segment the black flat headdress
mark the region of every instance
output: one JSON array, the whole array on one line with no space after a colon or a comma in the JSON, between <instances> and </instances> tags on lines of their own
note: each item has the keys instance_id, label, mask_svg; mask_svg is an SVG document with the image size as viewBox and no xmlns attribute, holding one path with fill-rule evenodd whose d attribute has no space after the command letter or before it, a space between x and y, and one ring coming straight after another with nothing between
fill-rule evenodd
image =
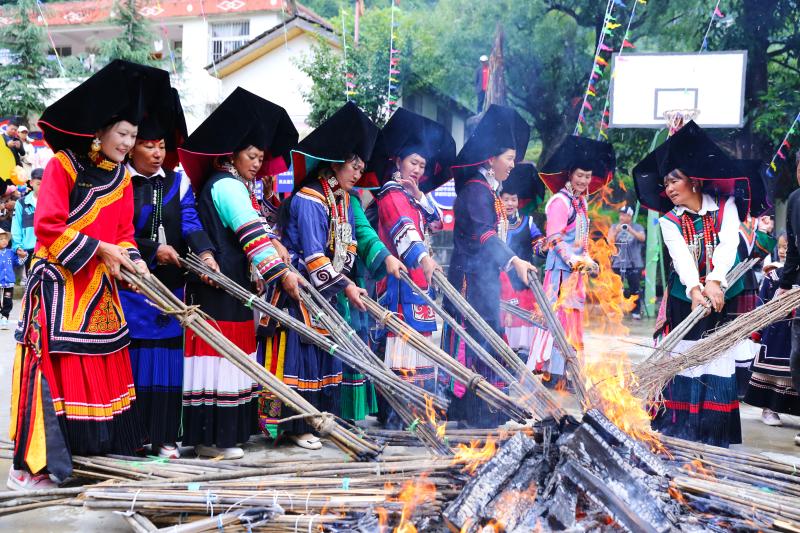
<instances>
[{"instance_id":1,"label":"black flat headdress","mask_svg":"<svg viewBox=\"0 0 800 533\"><path fill-rule=\"evenodd\" d=\"M366 164L370 161L380 130L353 102L348 102L302 140L292 152L292 159L295 187L297 188L321 162L343 163L350 154L356 155ZM376 189L379 185L376 172L367 169L355 187Z\"/></svg>"},{"instance_id":2,"label":"black flat headdress","mask_svg":"<svg viewBox=\"0 0 800 533\"><path fill-rule=\"evenodd\" d=\"M196 190L200 190L203 184L213 169L214 160L218 157L232 154L249 146L255 146L265 152L264 161L257 176L274 176L289 169L289 155L292 148L297 143L298 133L285 109L238 86L198 127L178 150L181 163Z\"/></svg>"},{"instance_id":3,"label":"black flat headdress","mask_svg":"<svg viewBox=\"0 0 800 533\"><path fill-rule=\"evenodd\" d=\"M530 137L530 127L516 110L509 107L493 104L484 113L474 130L459 153L452 168L452 172L457 192L465 180L473 175L473 168L486 162L489 158L499 154L502 149L516 149L516 161L521 161L524 157Z\"/></svg>"},{"instance_id":4,"label":"black flat headdress","mask_svg":"<svg viewBox=\"0 0 800 533\"><path fill-rule=\"evenodd\" d=\"M650 209L665 213L675 207L666 194L664 184L664 177L677 168L690 178L701 180L703 192L723 197L732 196L737 197L737 207L740 211L740 216L743 220L749 210L754 188L745 168L726 154L695 122L691 121L670 137L634 167L633 172L636 194L641 204ZM764 186L760 179L754 181L758 187L758 181Z\"/></svg>"},{"instance_id":5,"label":"black flat headdress","mask_svg":"<svg viewBox=\"0 0 800 533\"><path fill-rule=\"evenodd\" d=\"M160 115L153 113L147 113L140 122L138 129L137 140L144 140L155 141L164 140L166 152L163 167L170 170L178 164L178 156L177 149L182 146L184 142L188 137L186 122L178 92L175 88L171 88L171 106L164 110Z\"/></svg>"},{"instance_id":6,"label":"black flat headdress","mask_svg":"<svg viewBox=\"0 0 800 533\"><path fill-rule=\"evenodd\" d=\"M78 152L88 151L91 141L98 130L117 121L125 120L135 125L139 124L143 116L149 113L157 115L168 113L173 104L169 76L167 71L122 60L114 60L54 103L46 108L38 122L45 140L54 151L70 148Z\"/></svg>"},{"instance_id":7,"label":"black flat headdress","mask_svg":"<svg viewBox=\"0 0 800 533\"><path fill-rule=\"evenodd\" d=\"M533 201L537 204L543 200L545 193L545 186L540 178L537 170L534 164L530 162L521 162L516 164L509 176L501 185L501 195L503 192L517 195L521 203Z\"/></svg>"},{"instance_id":8,"label":"black flat headdress","mask_svg":"<svg viewBox=\"0 0 800 533\"><path fill-rule=\"evenodd\" d=\"M434 190L450 179L450 167L453 163L456 153L455 142L447 129L438 122L399 107L382 129L374 150L372 160L369 166L382 178L381 183L389 179L395 168L392 160L396 157L404 158L414 153L426 159L425 173L419 182L419 188L424 193Z\"/></svg>"},{"instance_id":9,"label":"black flat headdress","mask_svg":"<svg viewBox=\"0 0 800 533\"><path fill-rule=\"evenodd\" d=\"M566 137L553 154L543 166L539 172L539 176L550 191L554 193L562 189L568 181L571 172L577 168L592 171L592 176L587 193L591 194L603 188L613 177L616 166L616 158L612 145L608 143L578 136L571 135Z\"/></svg>"}]
</instances>

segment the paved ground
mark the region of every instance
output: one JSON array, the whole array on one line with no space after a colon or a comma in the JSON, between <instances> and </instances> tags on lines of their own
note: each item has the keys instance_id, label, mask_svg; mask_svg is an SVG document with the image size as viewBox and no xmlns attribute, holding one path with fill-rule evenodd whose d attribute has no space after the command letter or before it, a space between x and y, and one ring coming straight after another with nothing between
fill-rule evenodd
<instances>
[{"instance_id":1,"label":"paved ground","mask_svg":"<svg viewBox=\"0 0 800 533\"><path fill-rule=\"evenodd\" d=\"M52 532L74 531L112 533L130 531L122 518L109 512L90 512L77 508L61 507L27 512L0 519L0 531L37 532ZM793 436L800 431L800 417L783 416L784 427L775 428L767 427L760 422L760 410L746 405L741 407L744 438L743 448L779 456L785 460L800 462L800 448L793 444ZM640 360L648 353L648 348L651 344L652 321L630 322L630 334L624 337L618 336L587 334L586 338L587 350L627 354L634 363ZM14 346L12 331L0 331L0 417L0 430L5 437L9 419L8 403L10 396L10 385ZM254 437L246 447L248 459L259 459L290 456L307 457L311 454L316 457L340 455L339 451L328 444L322 450L310 452L287 446L275 447L260 437ZM5 481L10 463L8 459L0 459L0 481ZM560 399L568 406L574 406L574 400L564 394ZM20 309L18 300L12 316Z\"/></svg>"}]
</instances>

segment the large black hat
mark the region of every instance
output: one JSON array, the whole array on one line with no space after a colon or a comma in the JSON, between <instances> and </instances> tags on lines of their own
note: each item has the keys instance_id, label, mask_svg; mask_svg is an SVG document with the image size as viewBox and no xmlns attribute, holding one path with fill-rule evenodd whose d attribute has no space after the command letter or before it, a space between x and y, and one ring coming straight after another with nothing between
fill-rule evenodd
<instances>
[{"instance_id":1,"label":"large black hat","mask_svg":"<svg viewBox=\"0 0 800 533\"><path fill-rule=\"evenodd\" d=\"M741 185L734 186L734 197L737 205L737 209L740 213L740 218L747 218L741 213L748 213L753 216L757 217L768 213L772 206L769 198L769 194L767 184L766 166L761 160L740 160L736 162L739 166L741 174L748 177L749 190ZM735 180L740 184L742 180Z\"/></svg>"},{"instance_id":2,"label":"large black hat","mask_svg":"<svg viewBox=\"0 0 800 533\"><path fill-rule=\"evenodd\" d=\"M166 153L163 167L170 169L174 168L178 162L177 149L182 146L188 135L185 119L178 92L175 88L171 88L171 106L160 114L148 113L142 118L138 127L137 140L146 140L153 141L164 140Z\"/></svg>"},{"instance_id":3,"label":"large black hat","mask_svg":"<svg viewBox=\"0 0 800 533\"><path fill-rule=\"evenodd\" d=\"M249 146L254 146L266 152L264 160L257 176L274 176L289 169L289 156L291 148L297 143L298 133L285 109L238 86L203 122L189 137L179 151L180 160L195 189L199 190L213 168L214 160L218 157L232 154Z\"/></svg>"},{"instance_id":4,"label":"large black hat","mask_svg":"<svg viewBox=\"0 0 800 533\"><path fill-rule=\"evenodd\" d=\"M650 209L665 213L675 207L666 195L663 178L675 169L679 169L687 176L701 181L704 192L714 195L733 196L746 205L739 206L740 217L744 218L748 211L752 194L751 179L746 168L730 157L692 120L674 134L636 165L633 170L634 182L638 199L642 205ZM754 181L758 187L758 182L763 182L759 179Z\"/></svg>"},{"instance_id":5,"label":"large black hat","mask_svg":"<svg viewBox=\"0 0 800 533\"><path fill-rule=\"evenodd\" d=\"M54 151L71 148L77 151L87 150L92 139L98 130L117 121L125 120L138 126L143 116L149 113L161 116L172 107L169 74L164 70L137 64L122 60L114 60L54 103L46 108L38 122L46 141Z\"/></svg>"},{"instance_id":6,"label":"large black hat","mask_svg":"<svg viewBox=\"0 0 800 533\"><path fill-rule=\"evenodd\" d=\"M529 162L520 162L515 165L507 179L502 184L501 194L503 192L517 195L520 201L532 201L538 204L544 198L545 192L545 186L540 178L537 170L533 163Z\"/></svg>"},{"instance_id":7,"label":"large black hat","mask_svg":"<svg viewBox=\"0 0 800 533\"><path fill-rule=\"evenodd\" d=\"M292 152L292 159L295 187L299 186L305 179L321 162L342 163L351 155L357 155L365 164L370 161L380 130L353 102L348 102L300 142ZM365 188L375 188L379 186L377 174L368 170L355 186Z\"/></svg>"},{"instance_id":8,"label":"large black hat","mask_svg":"<svg viewBox=\"0 0 800 533\"><path fill-rule=\"evenodd\" d=\"M601 189L612 179L616 166L616 158L612 145L606 142L598 141L583 137L571 135L566 137L539 172L540 177L550 191L555 193L565 186L572 171L578 168L592 171L592 176L587 193L591 194Z\"/></svg>"},{"instance_id":9,"label":"large black hat","mask_svg":"<svg viewBox=\"0 0 800 533\"><path fill-rule=\"evenodd\" d=\"M516 149L516 161L521 161L525 154L530 136L530 127L516 110L509 107L493 104L484 113L477 125L458 155L452 169L453 176L456 181L455 186L459 189L463 180L471 174L468 170L484 163L491 157L498 155L503 149Z\"/></svg>"},{"instance_id":10,"label":"large black hat","mask_svg":"<svg viewBox=\"0 0 800 533\"><path fill-rule=\"evenodd\" d=\"M447 129L437 122L402 108L398 108L383 128L375 147L370 165L383 180L388 179L395 167L391 160L396 157L404 158L414 153L426 159L425 175L420 179L419 188L424 192L430 192L450 179L449 169L455 159L456 151L455 142Z\"/></svg>"}]
</instances>

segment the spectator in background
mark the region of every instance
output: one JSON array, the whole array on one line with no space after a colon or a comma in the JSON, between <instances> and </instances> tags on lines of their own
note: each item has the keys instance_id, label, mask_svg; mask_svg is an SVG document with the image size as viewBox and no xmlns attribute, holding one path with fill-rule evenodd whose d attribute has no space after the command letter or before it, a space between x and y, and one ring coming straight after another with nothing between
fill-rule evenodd
<instances>
[{"instance_id":1,"label":"spectator in background","mask_svg":"<svg viewBox=\"0 0 800 533\"><path fill-rule=\"evenodd\" d=\"M25 172L25 178L26 180L30 178L34 159L35 149L29 136L29 131L27 127L23 125L18 128L18 136L25 154L21 156L21 162Z\"/></svg>"},{"instance_id":2,"label":"spectator in background","mask_svg":"<svg viewBox=\"0 0 800 533\"><path fill-rule=\"evenodd\" d=\"M4 230L0 230L0 330L9 330L9 317L13 304L13 288L15 284L15 279L14 266L16 263L15 256L9 247L10 239L10 234Z\"/></svg>"},{"instance_id":3,"label":"spectator in background","mask_svg":"<svg viewBox=\"0 0 800 533\"><path fill-rule=\"evenodd\" d=\"M778 298L788 290L800 283L800 252L798 248L798 237L800 233L800 189L796 189L787 199L786 229L788 245L784 267L779 283L779 287L775 294L774 298ZM791 352L789 364L792 383L796 391L800 391L800 317L795 317L792 322L791 331ZM796 178L800 185L800 150L796 154ZM796 445L800 446L800 432L793 438Z\"/></svg>"},{"instance_id":4,"label":"spectator in background","mask_svg":"<svg viewBox=\"0 0 800 533\"><path fill-rule=\"evenodd\" d=\"M0 228L10 234L11 233L12 219L16 202L15 196L12 194L2 199L2 203L0 209Z\"/></svg>"},{"instance_id":5,"label":"spectator in background","mask_svg":"<svg viewBox=\"0 0 800 533\"><path fill-rule=\"evenodd\" d=\"M644 266L642 252L643 244L646 239L646 233L642 226L633 222L633 208L626 206L619 210L619 222L612 225L609 231L609 241L614 242L618 252L612 257L612 268L622 279L627 281L628 287L624 294L627 299L632 295L638 296L631 316L638 321L641 317L641 298L640 291L642 272Z\"/></svg>"},{"instance_id":6,"label":"spectator in background","mask_svg":"<svg viewBox=\"0 0 800 533\"><path fill-rule=\"evenodd\" d=\"M15 158L15 163L18 167L22 165L22 157L25 153L22 143L18 136L18 131L19 123L15 120L10 120L6 128L6 133L3 134L3 139L5 143L11 150Z\"/></svg>"},{"instance_id":7,"label":"spectator in background","mask_svg":"<svg viewBox=\"0 0 800 533\"><path fill-rule=\"evenodd\" d=\"M29 183L31 191L17 202L14 209L11 228L12 240L12 249L18 257L20 262L24 262L26 274L30 265L36 241L33 228L35 211L43 173L43 169L33 169Z\"/></svg>"},{"instance_id":8,"label":"spectator in background","mask_svg":"<svg viewBox=\"0 0 800 533\"><path fill-rule=\"evenodd\" d=\"M477 69L475 75L475 88L477 96L477 113L481 113L483 111L485 98L489 82L489 58L485 55L480 55L480 65Z\"/></svg>"}]
</instances>

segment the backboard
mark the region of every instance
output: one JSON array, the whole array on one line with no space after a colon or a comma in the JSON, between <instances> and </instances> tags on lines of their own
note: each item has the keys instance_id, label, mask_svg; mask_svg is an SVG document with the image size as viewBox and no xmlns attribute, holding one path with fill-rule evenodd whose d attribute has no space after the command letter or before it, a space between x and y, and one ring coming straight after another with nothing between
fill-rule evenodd
<instances>
[{"instance_id":1,"label":"backboard","mask_svg":"<svg viewBox=\"0 0 800 533\"><path fill-rule=\"evenodd\" d=\"M643 53L613 54L613 76L611 89L610 128L663 128L665 124L664 112L678 109L699 111L695 120L700 126L707 128L719 128L742 127L743 116L747 51L726 51L720 52L686 53Z\"/></svg>"}]
</instances>

